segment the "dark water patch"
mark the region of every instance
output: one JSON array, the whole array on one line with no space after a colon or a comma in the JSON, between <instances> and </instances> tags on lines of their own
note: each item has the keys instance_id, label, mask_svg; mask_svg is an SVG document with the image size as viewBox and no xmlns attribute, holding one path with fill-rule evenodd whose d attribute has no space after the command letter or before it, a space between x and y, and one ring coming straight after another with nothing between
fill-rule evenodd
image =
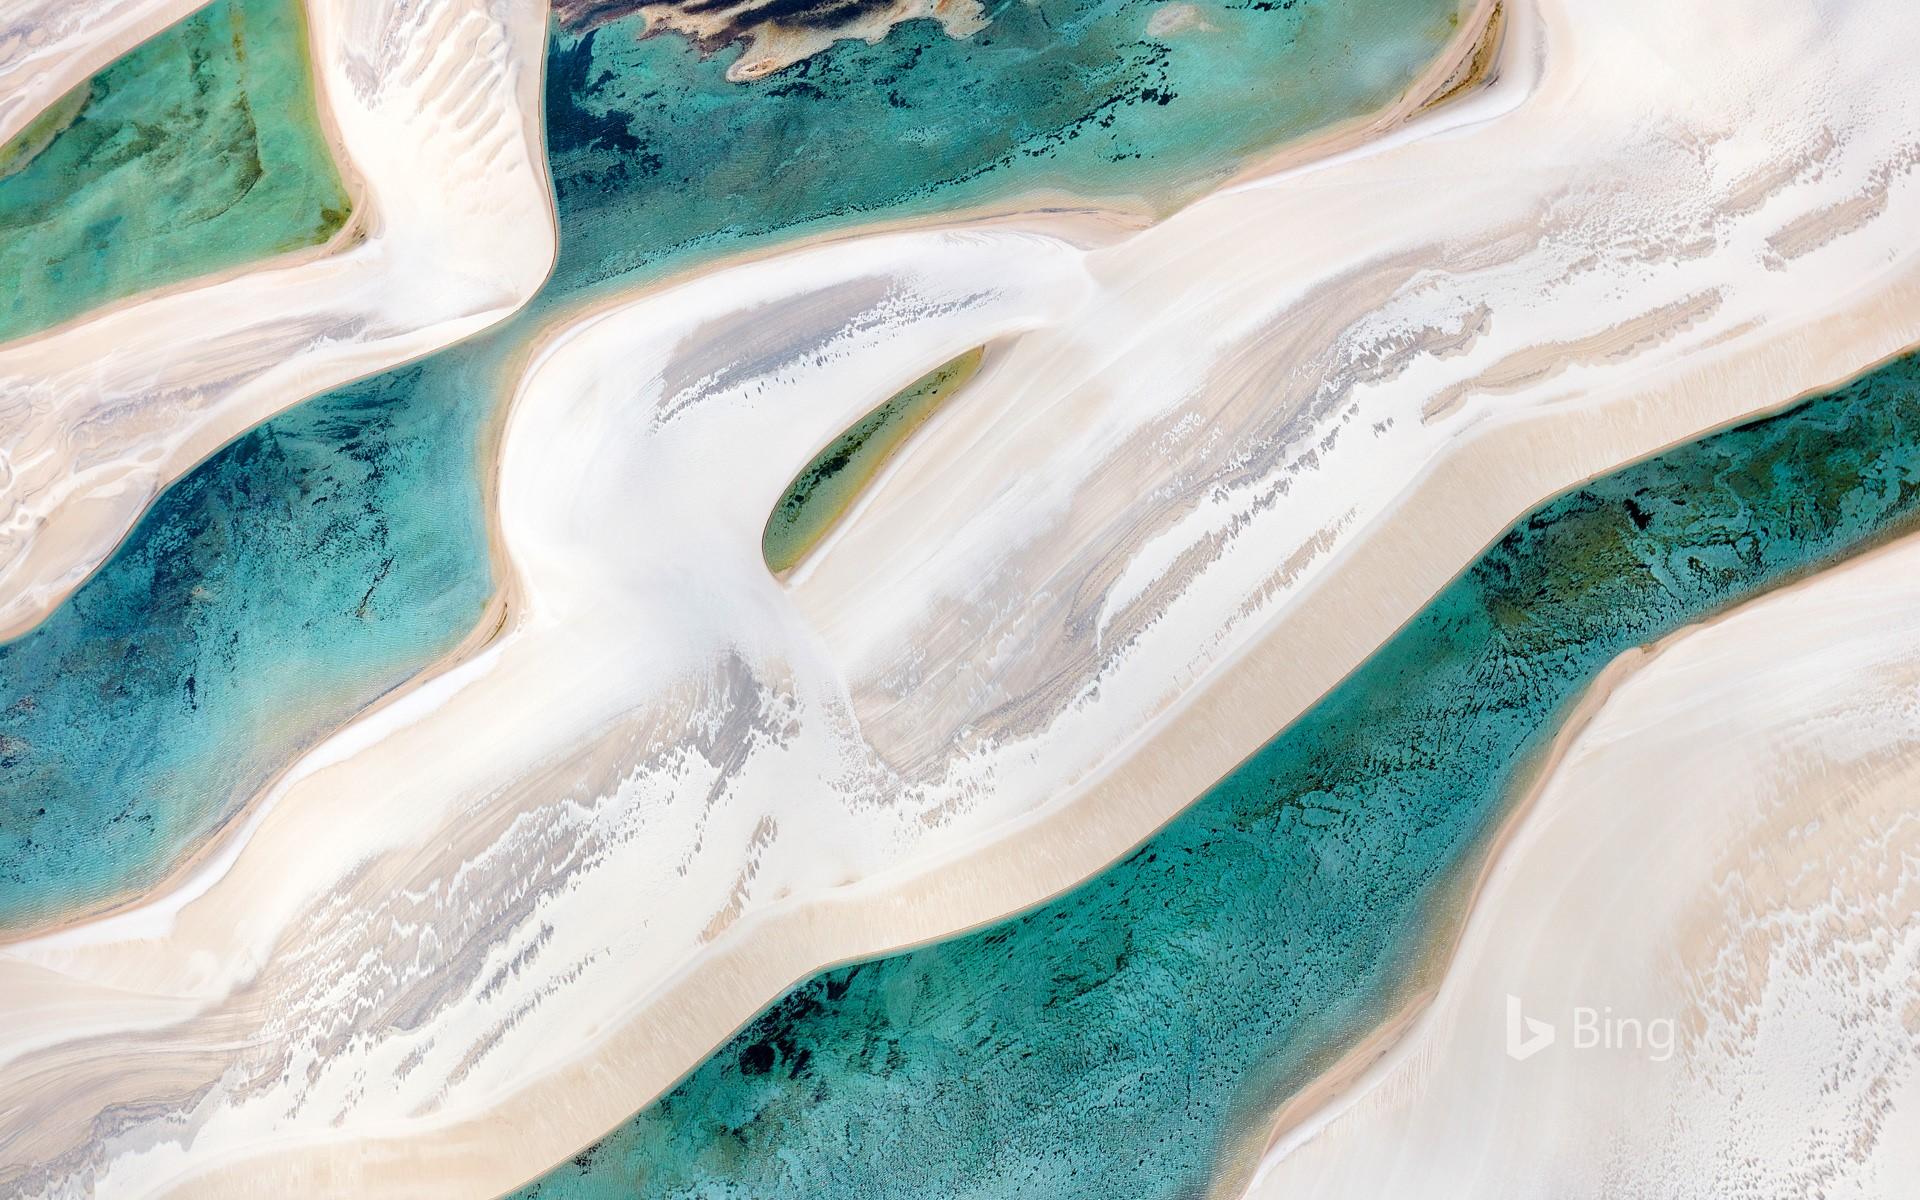
<instances>
[{"instance_id":1,"label":"dark water patch","mask_svg":"<svg viewBox=\"0 0 1920 1200\"><path fill-rule=\"evenodd\" d=\"M1193 1197L1205 1195L1226 1155L1286 1095L1389 1015L1444 895L1471 868L1520 772L1588 682L1620 653L1913 527L1920 502L1920 359L1905 358L1834 394L1622 469L1530 512L1348 680L1127 858L1056 901L976 934L816 975L792 989L658 1101L517 1196L546 1198L651 1197Z\"/></svg>"}]
</instances>

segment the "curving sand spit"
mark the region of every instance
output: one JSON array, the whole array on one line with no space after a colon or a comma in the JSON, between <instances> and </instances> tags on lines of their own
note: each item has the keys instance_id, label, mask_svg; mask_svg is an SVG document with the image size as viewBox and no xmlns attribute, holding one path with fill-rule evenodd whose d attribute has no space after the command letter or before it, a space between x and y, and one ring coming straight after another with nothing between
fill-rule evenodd
<instances>
[{"instance_id":1,"label":"curving sand spit","mask_svg":"<svg viewBox=\"0 0 1920 1200\"><path fill-rule=\"evenodd\" d=\"M307 5L319 103L357 207L349 226L327 246L129 300L0 349L0 640L27 631L103 562L157 493L234 435L319 391L442 347L506 316L530 298L552 265L556 237L537 110L546 29L544 4L469 0L423 6L395 1L312 0ZM94 44L66 18L50 23L47 67L70 85L121 52L195 5L122 4ZM35 55L0 59L1 110L24 121L65 89L40 85Z\"/></svg>"},{"instance_id":2,"label":"curving sand spit","mask_svg":"<svg viewBox=\"0 0 1920 1200\"><path fill-rule=\"evenodd\" d=\"M1433 1003L1345 1093L1274 1146L1248 1196L1565 1196L1899 1195L1920 1168L1920 819L1912 800L1920 781L1920 539L1911 539L1670 638L1614 686L1519 820L1476 902L1460 946ZM1518 1046L1526 1046L1530 1019L1554 1025L1554 1039L1519 1061L1508 1054L1508 996L1519 1002Z\"/></svg>"},{"instance_id":3,"label":"curving sand spit","mask_svg":"<svg viewBox=\"0 0 1920 1200\"><path fill-rule=\"evenodd\" d=\"M1515 4L1491 85L1354 150L1238 184L1141 233L1073 213L850 237L715 269L562 325L531 357L502 432L496 531L509 584L506 625L468 658L364 716L303 758L174 888L113 916L0 948L0 1186L22 1194L466 1194L503 1189L555 1163L650 1098L788 982L823 963L940 935L1031 903L1087 875L1154 828L1322 694L1528 505L1590 474L1835 381L1920 339L1920 184L1910 176L1920 85L1901 59L1920 14L1900 0L1818 9L1797 0L1696 5ZM760 563L759 532L784 482L850 421L936 364L984 343L982 371L913 441L809 563L777 583Z\"/></svg>"}]
</instances>

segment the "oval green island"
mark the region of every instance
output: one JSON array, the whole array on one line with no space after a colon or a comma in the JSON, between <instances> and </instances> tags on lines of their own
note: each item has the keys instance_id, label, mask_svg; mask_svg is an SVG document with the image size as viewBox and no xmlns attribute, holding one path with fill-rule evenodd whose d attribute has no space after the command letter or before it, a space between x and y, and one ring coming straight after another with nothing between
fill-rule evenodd
<instances>
[{"instance_id":1,"label":"oval green island","mask_svg":"<svg viewBox=\"0 0 1920 1200\"><path fill-rule=\"evenodd\" d=\"M977 347L938 367L872 410L836 438L795 476L774 508L763 533L762 552L769 569L779 576L796 567L848 511L857 497L913 433L930 418L940 405L975 374L984 356L984 347Z\"/></svg>"}]
</instances>

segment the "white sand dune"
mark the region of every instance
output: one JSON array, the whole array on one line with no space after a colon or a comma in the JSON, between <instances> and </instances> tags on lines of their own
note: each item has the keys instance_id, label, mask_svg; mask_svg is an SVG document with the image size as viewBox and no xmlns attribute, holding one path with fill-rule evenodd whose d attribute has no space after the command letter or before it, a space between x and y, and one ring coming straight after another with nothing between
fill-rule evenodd
<instances>
[{"instance_id":1,"label":"white sand dune","mask_svg":"<svg viewBox=\"0 0 1920 1200\"><path fill-rule=\"evenodd\" d=\"M1887 1196L1908 1194L1920 1168L1920 811L1920 540L1764 598L1715 623L1679 634L1613 690L1537 794L1482 890L1457 955L1432 1006L1357 1084L1274 1148L1250 1197L1606 1195L1610 1197ZM1506 1053L1508 996L1519 999L1523 1048L1530 1018L1554 1025L1554 1040L1520 1061Z\"/></svg>"},{"instance_id":2,"label":"white sand dune","mask_svg":"<svg viewBox=\"0 0 1920 1200\"><path fill-rule=\"evenodd\" d=\"M527 368L503 434L496 527L510 588L505 627L471 657L363 717L295 764L232 834L172 887L123 913L0 949L0 1184L28 1194L468 1194L504 1188L561 1159L651 1097L789 981L815 967L987 920L1072 884L1154 828L1323 693L1529 504L1594 472L1826 384L1920 339L1920 185L1909 176L1920 84L1902 60L1920 14L1901 1L1584 5L1515 6L1496 84L1363 148L1237 185L1144 232L1074 214L854 236L720 269L561 322ZM758 560L760 526L784 481L848 421L930 367L984 342L983 372L921 434L810 564L779 585Z\"/></svg>"},{"instance_id":3,"label":"white sand dune","mask_svg":"<svg viewBox=\"0 0 1920 1200\"><path fill-rule=\"evenodd\" d=\"M133 299L0 349L0 640L30 629L103 561L158 492L234 435L318 391L440 348L507 315L529 299L552 265L555 236L537 109L545 36L545 6L535 0L461 0L424 6L396 1L315 0L307 5L319 103L356 205L350 225L326 247ZM34 55L0 60L0 120L29 115L110 58L196 6L178 3L110 6L95 43L74 44L88 30L64 18L47 26L59 44L44 51L63 84L41 86Z\"/></svg>"}]
</instances>

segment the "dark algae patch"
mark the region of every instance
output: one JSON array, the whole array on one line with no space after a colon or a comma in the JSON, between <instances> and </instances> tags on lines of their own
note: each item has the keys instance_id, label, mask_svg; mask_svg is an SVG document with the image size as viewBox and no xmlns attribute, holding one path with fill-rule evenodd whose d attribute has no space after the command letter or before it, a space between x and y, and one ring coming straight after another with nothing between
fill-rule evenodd
<instances>
[{"instance_id":1,"label":"dark algae patch","mask_svg":"<svg viewBox=\"0 0 1920 1200\"><path fill-rule=\"evenodd\" d=\"M979 367L985 348L976 348L938 367L866 415L840 435L797 474L775 506L763 534L763 555L769 568L778 575L795 567L848 510L853 502L903 444Z\"/></svg>"},{"instance_id":2,"label":"dark algae patch","mask_svg":"<svg viewBox=\"0 0 1920 1200\"><path fill-rule=\"evenodd\" d=\"M1522 769L1592 678L1618 654L1914 527L1920 499L1920 360L1905 358L1829 395L1630 466L1531 511L1348 680L1127 858L1056 901L978 933L817 975L797 985L660 1099L519 1195L546 1199L612 1197L1186 1198L1204 1195L1228 1156L1283 1098L1389 1014L1447 887L1472 866Z\"/></svg>"}]
</instances>

